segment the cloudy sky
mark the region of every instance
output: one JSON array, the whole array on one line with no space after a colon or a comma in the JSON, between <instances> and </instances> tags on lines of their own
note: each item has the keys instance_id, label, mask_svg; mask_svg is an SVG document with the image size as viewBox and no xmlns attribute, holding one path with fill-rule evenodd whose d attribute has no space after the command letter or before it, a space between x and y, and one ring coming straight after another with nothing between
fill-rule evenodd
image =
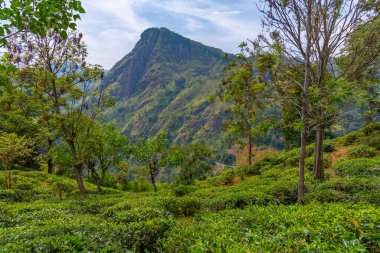
<instances>
[{"instance_id":1,"label":"cloudy sky","mask_svg":"<svg viewBox=\"0 0 380 253\"><path fill-rule=\"evenodd\" d=\"M238 52L237 47L239 43L249 38L254 38L261 28L260 16L256 8L257 0L82 0L86 11L78 27L85 35L85 39L89 49L89 62L99 64L108 69L126 54L130 52L144 30L151 27L165 27L182 35L207 45L219 48L230 53Z\"/></svg>"}]
</instances>

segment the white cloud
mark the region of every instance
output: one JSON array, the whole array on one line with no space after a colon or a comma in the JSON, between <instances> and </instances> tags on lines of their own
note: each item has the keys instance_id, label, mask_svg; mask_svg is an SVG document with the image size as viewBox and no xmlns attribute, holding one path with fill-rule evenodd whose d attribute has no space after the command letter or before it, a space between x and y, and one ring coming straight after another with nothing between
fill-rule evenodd
<instances>
[{"instance_id":1,"label":"white cloud","mask_svg":"<svg viewBox=\"0 0 380 253\"><path fill-rule=\"evenodd\" d=\"M103 65L108 69L117 61L130 51L138 40L141 33L149 27L166 27L185 36L211 46L220 48L228 52L235 52L238 44L245 39L254 37L260 29L260 23L256 14L254 1L248 0L239 0L233 1L219 0L108 0L84 0L83 4L88 14L82 15L82 21L79 25L79 29L84 32L89 49L89 61Z\"/></svg>"}]
</instances>

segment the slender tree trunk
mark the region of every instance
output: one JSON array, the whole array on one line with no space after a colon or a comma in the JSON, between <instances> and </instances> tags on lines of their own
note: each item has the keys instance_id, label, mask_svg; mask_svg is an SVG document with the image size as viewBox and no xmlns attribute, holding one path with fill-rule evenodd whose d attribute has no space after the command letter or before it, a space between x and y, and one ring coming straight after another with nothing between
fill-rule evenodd
<instances>
[{"instance_id":1,"label":"slender tree trunk","mask_svg":"<svg viewBox=\"0 0 380 253\"><path fill-rule=\"evenodd\" d=\"M78 186L79 190L80 190L80 194L83 196L87 195L87 190L85 188L82 177L82 169L83 165L80 163L76 163L74 166L74 172Z\"/></svg>"},{"instance_id":2,"label":"slender tree trunk","mask_svg":"<svg viewBox=\"0 0 380 253\"><path fill-rule=\"evenodd\" d=\"M301 120L302 124L302 128L300 136L300 148L299 171L299 177L298 188L297 203L301 204L303 202L303 198L305 185L304 180L305 182L305 159L306 155L307 135L307 119L308 101L310 81L310 73L311 66L310 62L311 42L311 32L312 4L312 0L307 1L308 8L307 12L307 16L306 33L307 39L305 53L306 51L305 60L306 64L305 68L304 79L304 83L302 101Z\"/></svg>"},{"instance_id":3,"label":"slender tree trunk","mask_svg":"<svg viewBox=\"0 0 380 253\"><path fill-rule=\"evenodd\" d=\"M155 176L156 166L155 162L151 163L153 162L149 162L149 169L151 178L151 182L155 193L156 191L157 193L157 188L155 180Z\"/></svg>"},{"instance_id":4,"label":"slender tree trunk","mask_svg":"<svg viewBox=\"0 0 380 253\"><path fill-rule=\"evenodd\" d=\"M248 162L249 165L252 165L252 136L250 133L248 136L249 147Z\"/></svg>"},{"instance_id":5,"label":"slender tree trunk","mask_svg":"<svg viewBox=\"0 0 380 253\"><path fill-rule=\"evenodd\" d=\"M5 168L6 170L6 177L5 175L6 181L6 187L7 189L11 189L12 187L12 183L11 172L10 168L6 166Z\"/></svg>"},{"instance_id":6,"label":"slender tree trunk","mask_svg":"<svg viewBox=\"0 0 380 253\"><path fill-rule=\"evenodd\" d=\"M99 193L102 192L101 186L102 186L105 176L105 173L103 174L102 175L97 182L97 189Z\"/></svg>"},{"instance_id":7,"label":"slender tree trunk","mask_svg":"<svg viewBox=\"0 0 380 253\"><path fill-rule=\"evenodd\" d=\"M97 183L97 189L100 194L102 191L101 187L102 183L102 180L98 180Z\"/></svg>"},{"instance_id":8,"label":"slender tree trunk","mask_svg":"<svg viewBox=\"0 0 380 253\"><path fill-rule=\"evenodd\" d=\"M323 133L324 131L322 126L318 126L316 129L315 146L313 170L314 178L319 180L323 180L324 179L324 175L323 156L323 137L324 139Z\"/></svg>"},{"instance_id":9,"label":"slender tree trunk","mask_svg":"<svg viewBox=\"0 0 380 253\"><path fill-rule=\"evenodd\" d=\"M52 141L49 137L48 142L48 152L47 150L48 156L47 162L48 170L48 174L53 174L53 170L54 166L53 161L51 154L51 152L53 145L53 139Z\"/></svg>"}]
</instances>

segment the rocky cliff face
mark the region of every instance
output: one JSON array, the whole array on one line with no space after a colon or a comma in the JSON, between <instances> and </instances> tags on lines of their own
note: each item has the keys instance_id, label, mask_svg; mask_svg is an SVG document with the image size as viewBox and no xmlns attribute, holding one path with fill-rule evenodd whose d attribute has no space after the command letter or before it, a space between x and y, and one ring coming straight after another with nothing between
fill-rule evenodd
<instances>
[{"instance_id":1,"label":"rocky cliff face","mask_svg":"<svg viewBox=\"0 0 380 253\"><path fill-rule=\"evenodd\" d=\"M107 74L103 82L104 85L113 85L113 94L117 99L117 105L107 112L108 119L113 119L117 122L117 126L126 134L132 137L144 137L154 135L160 131L167 131L171 134L170 138L173 143L186 143L202 138L214 138L220 135L221 115L222 106L218 103L209 104L207 96L216 93L222 74L222 70L225 64L222 51L188 39L165 28L151 28L143 32L140 39L133 50L118 62Z\"/></svg>"}]
</instances>

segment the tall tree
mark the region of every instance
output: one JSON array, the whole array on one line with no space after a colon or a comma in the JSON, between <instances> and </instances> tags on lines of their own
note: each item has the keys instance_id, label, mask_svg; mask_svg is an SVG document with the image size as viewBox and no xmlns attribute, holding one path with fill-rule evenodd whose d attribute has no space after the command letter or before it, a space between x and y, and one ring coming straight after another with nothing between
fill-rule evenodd
<instances>
[{"instance_id":1,"label":"tall tree","mask_svg":"<svg viewBox=\"0 0 380 253\"><path fill-rule=\"evenodd\" d=\"M300 115L302 128L300 142L301 149L300 154L300 163L299 192L298 201L301 202L304 188L304 160L307 134L309 129L315 129L314 176L318 179L323 179L323 158L322 153L324 128L334 119L328 108L333 104L329 93L335 89L329 89L332 80L338 82L339 76L333 77L335 64L332 59L341 53L341 47L358 26L364 22L371 22L377 15L372 10L373 1L361 1L351 0L333 1L311 0L295 1L267 0L261 10L264 16L264 25L271 36L260 36L259 42L265 47L275 48L280 54L280 58L284 63L284 74L289 66L303 65L302 71L303 75L303 84L299 85L302 90L302 101L300 105Z\"/></svg>"},{"instance_id":2,"label":"tall tree","mask_svg":"<svg viewBox=\"0 0 380 253\"><path fill-rule=\"evenodd\" d=\"M259 136L264 131L261 131L265 122L263 119L263 115L268 101L266 98L267 96L265 83L254 73L255 69L255 62L247 56L245 50L247 46L246 42L240 45L241 50L225 69L227 76L221 81L219 96L222 101L227 102L231 104L229 110L227 110L228 116L224 123L224 125L230 135L243 146L248 145L248 164L251 165L253 156L252 150L254 137Z\"/></svg>"},{"instance_id":3,"label":"tall tree","mask_svg":"<svg viewBox=\"0 0 380 253\"><path fill-rule=\"evenodd\" d=\"M102 68L98 65L93 66L86 63L87 50L85 45L82 40L83 36L78 32L70 32L67 39L62 39L60 35L51 30L43 37L37 35L23 34L10 38L7 47L7 56L8 62L15 65L21 69L32 69L29 83L33 86L35 91L47 101L47 110L41 115L50 115L54 121L59 130L60 135L70 148L71 154L73 158L73 169L81 194L85 196L86 192L82 178L82 171L84 164L84 146L80 139L85 140L90 131L94 121L101 111L102 107L107 105L112 102L108 96L108 92L100 86L95 85L95 82L101 78L103 74Z\"/></svg>"},{"instance_id":4,"label":"tall tree","mask_svg":"<svg viewBox=\"0 0 380 253\"><path fill-rule=\"evenodd\" d=\"M260 36L258 43L264 43L263 47L270 47L275 50L278 55L281 62L278 66L284 69L283 73L287 75L286 69L295 65L300 62L304 65L298 75L303 75L303 82L298 82L294 80L302 91L302 97L297 109L300 111L300 149L299 172L298 201L301 204L304 191L304 174L308 124L307 120L309 97L309 90L311 83L311 77L310 73L311 67L312 35L312 16L313 0L295 1L265 0L265 5L261 11L263 15L263 24L270 32L270 39L263 35Z\"/></svg>"},{"instance_id":5,"label":"tall tree","mask_svg":"<svg viewBox=\"0 0 380 253\"><path fill-rule=\"evenodd\" d=\"M116 169L121 166L122 167L129 154L129 139L116 130L115 125L111 123L105 125L95 124L91 131L86 143L86 164L98 188L98 191L101 192L101 187L107 173L111 168Z\"/></svg>"},{"instance_id":6,"label":"tall tree","mask_svg":"<svg viewBox=\"0 0 380 253\"><path fill-rule=\"evenodd\" d=\"M156 191L157 193L156 178L163 163L164 159L167 154L168 146L168 140L165 133L160 133L156 136L145 140L143 139L138 139L136 143L132 147L132 152L133 158L142 163L148 167L152 185L155 193Z\"/></svg>"},{"instance_id":7,"label":"tall tree","mask_svg":"<svg viewBox=\"0 0 380 253\"><path fill-rule=\"evenodd\" d=\"M178 177L179 182L184 183L190 185L196 180L203 179L210 175L212 171L212 166L210 165L210 161L212 153L204 144L196 142L196 143L191 144L184 148L180 147L174 147L170 149L167 156L162 162L166 165L178 166L180 170Z\"/></svg>"}]
</instances>

